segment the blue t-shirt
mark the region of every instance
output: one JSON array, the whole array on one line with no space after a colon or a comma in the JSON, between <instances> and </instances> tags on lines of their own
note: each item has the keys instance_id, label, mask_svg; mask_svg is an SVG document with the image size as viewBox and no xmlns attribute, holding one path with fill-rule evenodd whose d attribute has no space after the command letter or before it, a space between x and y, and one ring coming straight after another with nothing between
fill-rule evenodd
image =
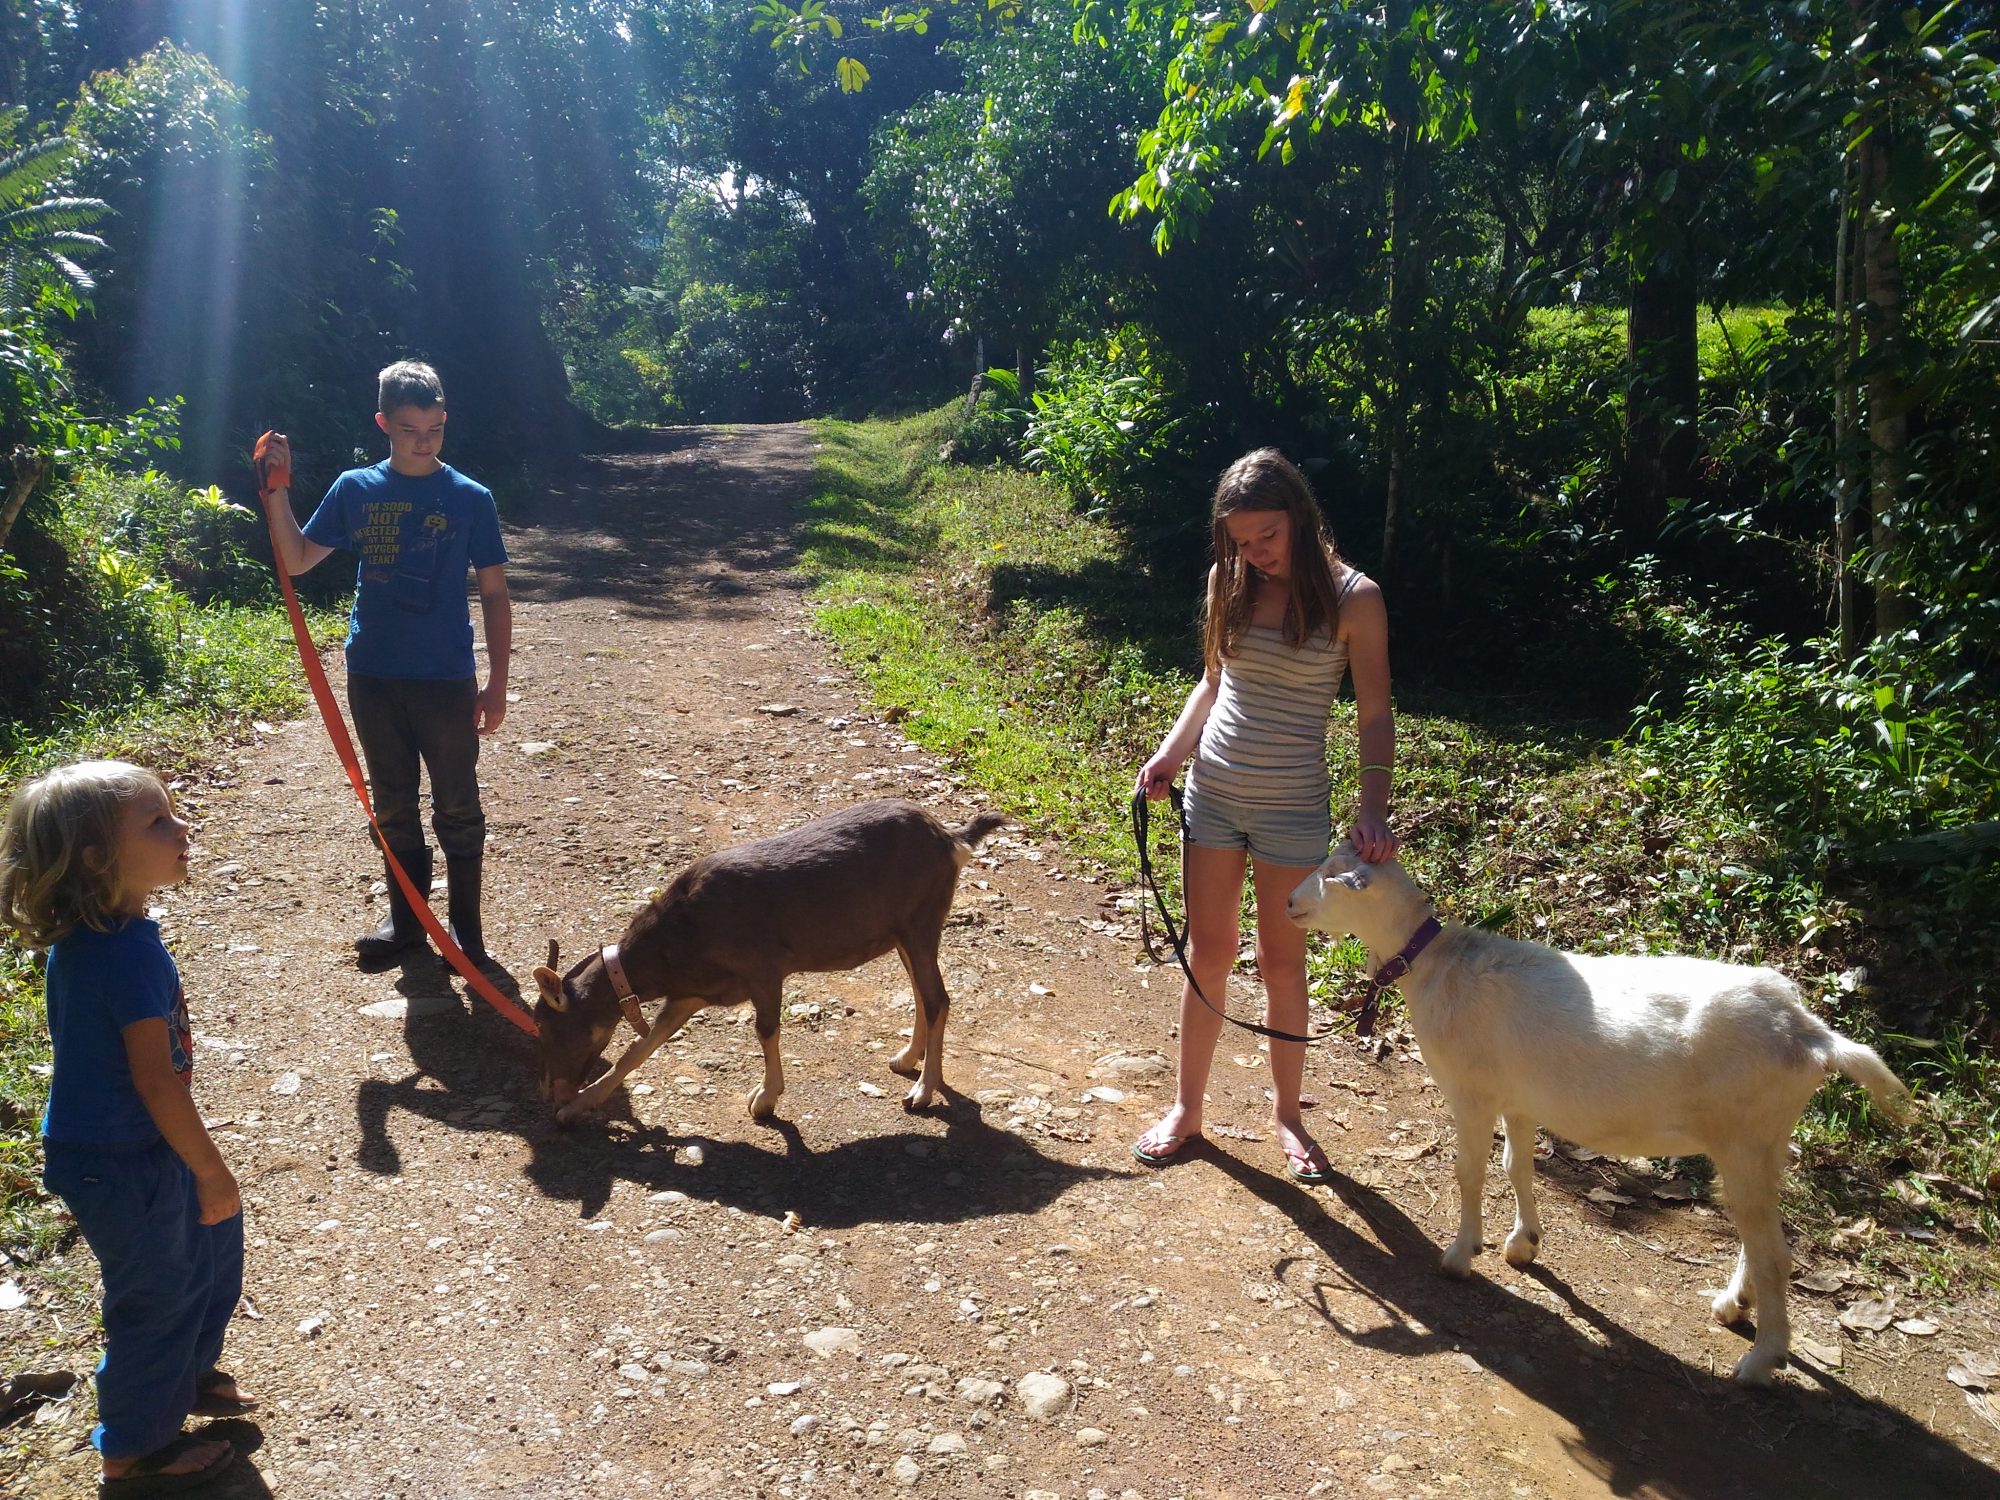
<instances>
[{"instance_id":1,"label":"blue t-shirt","mask_svg":"<svg viewBox=\"0 0 2000 1500\"><path fill-rule=\"evenodd\" d=\"M157 1016L167 1020L173 1066L184 1082L192 1080L193 1040L179 974L162 941L157 923L134 917L111 933L80 927L54 945L48 953L45 990L54 1061L49 1101L41 1124L45 1138L69 1144L143 1148L162 1138L133 1083L122 1028Z\"/></svg>"},{"instance_id":2,"label":"blue t-shirt","mask_svg":"<svg viewBox=\"0 0 2000 1500\"><path fill-rule=\"evenodd\" d=\"M358 554L357 589L345 648L349 671L386 678L450 680L475 676L472 629L466 595L466 572L507 562L492 492L447 465L422 478L399 474L386 462L340 474L303 530L309 541Z\"/></svg>"}]
</instances>

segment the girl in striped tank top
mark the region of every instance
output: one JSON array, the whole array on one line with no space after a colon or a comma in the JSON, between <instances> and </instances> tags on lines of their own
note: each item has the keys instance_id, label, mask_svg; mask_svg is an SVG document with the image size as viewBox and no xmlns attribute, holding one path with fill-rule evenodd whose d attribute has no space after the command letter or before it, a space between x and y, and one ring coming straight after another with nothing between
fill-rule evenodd
<instances>
[{"instance_id":1,"label":"girl in striped tank top","mask_svg":"<svg viewBox=\"0 0 2000 1500\"><path fill-rule=\"evenodd\" d=\"M1328 714L1344 673L1352 673L1357 707L1360 799L1347 836L1365 860L1385 860L1398 850L1387 819L1394 743L1385 609L1378 585L1340 558L1304 475L1273 448L1251 452L1225 470L1211 501L1214 561L1208 576L1203 638L1205 671L1167 737L1139 773L1138 787L1150 800L1164 797L1182 764L1189 764L1182 846L1189 965L1204 993L1220 1004L1237 951L1239 905L1247 865L1254 881L1258 967L1266 992L1266 1025L1303 1035L1308 1018L1305 933L1285 916L1289 892L1324 859L1331 837L1326 741ZM1140 1162L1161 1165L1201 1134L1204 1094L1222 1021L1186 984L1181 998L1177 1089L1174 1105L1132 1148ZM1304 1044L1270 1041L1276 1135L1294 1180L1326 1181L1330 1165L1300 1116Z\"/></svg>"}]
</instances>

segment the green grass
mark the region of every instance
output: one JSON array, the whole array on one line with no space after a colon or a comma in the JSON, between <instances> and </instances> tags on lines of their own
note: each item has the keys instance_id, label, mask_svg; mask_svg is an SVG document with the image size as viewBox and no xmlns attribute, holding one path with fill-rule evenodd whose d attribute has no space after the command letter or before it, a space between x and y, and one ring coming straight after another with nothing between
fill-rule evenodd
<instances>
[{"instance_id":1,"label":"green grass","mask_svg":"<svg viewBox=\"0 0 2000 1500\"><path fill-rule=\"evenodd\" d=\"M1452 918L1581 951L1689 951L1780 966L1843 1030L1878 1045L1923 1098L1914 1129L1889 1128L1844 1081L1821 1091L1798 1130L1803 1157L1789 1208L1796 1226L1814 1242L1866 1215L1917 1237L1891 1241L1907 1263L1939 1261L1947 1278L1987 1273L1980 1248L1999 1229L1989 1197L2000 1130L1996 1065L1961 1028L1934 1042L1901 1038L1850 984L1864 925L1823 880L1775 856L1771 829L1693 774L1649 756L1616 725L1547 720L1533 704L1444 697L1411 680L1399 684L1396 819L1410 868ZM1198 669L1194 598L1131 563L1116 531L1079 513L1051 483L1013 469L952 466L936 459L955 419L949 409L893 422L819 424L820 461L801 546L819 624L911 737L990 793L997 804L1121 880L1137 876L1126 807L1136 770L1173 721ZM1315 996L1353 992L1362 956L1349 944L1318 949L1312 961ZM1330 737L1336 818L1353 800L1352 703L1339 704ZM1154 854L1177 901L1165 838Z\"/></svg>"}]
</instances>

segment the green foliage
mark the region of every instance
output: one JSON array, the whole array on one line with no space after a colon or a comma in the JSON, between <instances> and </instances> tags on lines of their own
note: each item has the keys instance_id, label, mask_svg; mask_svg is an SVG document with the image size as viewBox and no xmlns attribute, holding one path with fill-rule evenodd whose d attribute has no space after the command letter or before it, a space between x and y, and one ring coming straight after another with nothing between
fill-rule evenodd
<instances>
[{"instance_id":1,"label":"green foliage","mask_svg":"<svg viewBox=\"0 0 2000 1500\"><path fill-rule=\"evenodd\" d=\"M100 199L61 194L51 190L79 153L76 141L63 137L49 137L9 150L26 111L18 108L0 111L0 204L0 323L12 325L25 316L55 313L72 318L88 304L96 282L74 257L105 249L103 238L86 231L110 210Z\"/></svg>"},{"instance_id":2,"label":"green foliage","mask_svg":"<svg viewBox=\"0 0 2000 1500\"><path fill-rule=\"evenodd\" d=\"M147 734L147 725L216 722L280 712L301 700L288 622L269 602L276 596L260 522L208 492L189 492L154 472L134 477L92 469L31 527L18 533L15 560L0 556L0 757L50 753L84 735ZM321 629L330 628L327 615L314 613Z\"/></svg>"},{"instance_id":3,"label":"green foliage","mask_svg":"<svg viewBox=\"0 0 2000 1500\"><path fill-rule=\"evenodd\" d=\"M663 355L672 379L670 409L685 420L732 422L794 420L808 410L813 373L800 311L790 297L778 290L741 291L727 284L694 282L685 289L676 310L677 327Z\"/></svg>"},{"instance_id":4,"label":"green foliage","mask_svg":"<svg viewBox=\"0 0 2000 1500\"><path fill-rule=\"evenodd\" d=\"M64 1222L47 1209L39 1181L40 1162L39 1119L46 1099L52 1056L38 968L28 956L10 942L0 941L0 1247L17 1260L32 1261L54 1247L64 1231Z\"/></svg>"},{"instance_id":5,"label":"green foliage","mask_svg":"<svg viewBox=\"0 0 2000 1500\"><path fill-rule=\"evenodd\" d=\"M1022 437L1031 414L1021 406L1020 382L1014 371L996 368L982 372L975 390L961 410L961 419L946 446L952 461L976 465L1020 458Z\"/></svg>"},{"instance_id":6,"label":"green foliage","mask_svg":"<svg viewBox=\"0 0 2000 1500\"><path fill-rule=\"evenodd\" d=\"M1034 409L1025 433L1024 463L1052 476L1080 501L1137 519L1161 495L1190 491L1190 455L1206 456L1214 438L1204 414L1176 398L1183 381L1171 357L1143 326L1128 325L1100 336L1073 340L1054 347L1033 398ZM1202 485L1193 480L1197 500Z\"/></svg>"},{"instance_id":7,"label":"green foliage","mask_svg":"<svg viewBox=\"0 0 2000 1500\"><path fill-rule=\"evenodd\" d=\"M72 507L77 516L91 516L165 581L194 604L272 602L278 595L264 518L225 499L217 488L189 489L151 471L130 480L97 469L80 477Z\"/></svg>"},{"instance_id":8,"label":"green foliage","mask_svg":"<svg viewBox=\"0 0 2000 1500\"><path fill-rule=\"evenodd\" d=\"M961 337L985 332L1033 351L1048 334L1068 324L1089 324L1102 300L1102 282L1132 238L1111 225L1102 206L1130 170L1129 123L1154 95L1152 67L1139 38L1121 33L1112 47L1079 46L1066 20L1041 14L955 49L968 74L961 90L938 94L877 129L865 191L874 219L894 237L897 267L907 286L923 286L921 311Z\"/></svg>"}]
</instances>

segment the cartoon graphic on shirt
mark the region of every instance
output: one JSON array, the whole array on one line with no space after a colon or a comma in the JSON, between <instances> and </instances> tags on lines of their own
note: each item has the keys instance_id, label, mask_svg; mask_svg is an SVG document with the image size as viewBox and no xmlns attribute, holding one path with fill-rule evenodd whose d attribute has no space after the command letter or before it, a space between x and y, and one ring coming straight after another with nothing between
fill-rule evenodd
<instances>
[{"instance_id":1,"label":"cartoon graphic on shirt","mask_svg":"<svg viewBox=\"0 0 2000 1500\"><path fill-rule=\"evenodd\" d=\"M194 1062L194 1040L191 1027L191 1020L183 987L177 990L176 1004L169 1020L169 1039L172 1064L178 1077L190 1088Z\"/></svg>"}]
</instances>

